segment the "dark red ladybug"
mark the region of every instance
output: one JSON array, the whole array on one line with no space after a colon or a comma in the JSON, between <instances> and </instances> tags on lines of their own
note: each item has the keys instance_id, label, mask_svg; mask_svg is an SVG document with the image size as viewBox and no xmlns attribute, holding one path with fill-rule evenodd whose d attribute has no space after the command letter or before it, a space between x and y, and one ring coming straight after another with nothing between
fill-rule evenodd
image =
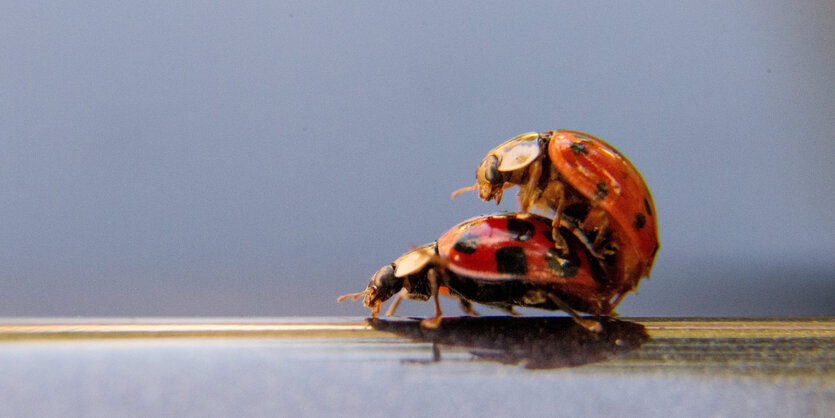
<instances>
[{"instance_id":1,"label":"dark red ladybug","mask_svg":"<svg viewBox=\"0 0 835 418\"><path fill-rule=\"evenodd\" d=\"M571 253L558 232L558 227L566 227L583 240L598 258L612 258L616 266L608 273L620 280L621 295L636 288L641 278L649 276L659 246L655 207L651 194L640 173L624 155L604 141L589 134L566 130L558 130L541 133L531 132L512 138L489 152L477 169L476 185L454 192L453 197L466 190L478 189L482 200L500 202L505 188L520 185L518 197L521 213L526 213L535 206L553 213L553 222L555 246L566 254Z\"/></svg>"},{"instance_id":2,"label":"dark red ladybug","mask_svg":"<svg viewBox=\"0 0 835 418\"><path fill-rule=\"evenodd\" d=\"M581 318L576 311L598 315L610 315L613 311L612 299L618 295L619 283L608 279L601 261L592 255L585 244L565 228L559 230L569 250L567 255L560 254L554 245L551 219L536 215L502 214L477 217L458 224L443 235L435 242L412 250L382 268L372 276L366 289L362 292L341 296L339 300L364 297L364 305L371 309L372 318L380 313L382 303L395 295L395 300L387 313L391 315L402 297L423 301L434 299L435 317L423 320L423 325L432 327L439 324L442 314L437 294L446 292L460 300L464 310L472 314L471 301L503 309L509 312L516 306L566 311L577 321L590 329L599 329L597 321Z\"/></svg>"}]
</instances>

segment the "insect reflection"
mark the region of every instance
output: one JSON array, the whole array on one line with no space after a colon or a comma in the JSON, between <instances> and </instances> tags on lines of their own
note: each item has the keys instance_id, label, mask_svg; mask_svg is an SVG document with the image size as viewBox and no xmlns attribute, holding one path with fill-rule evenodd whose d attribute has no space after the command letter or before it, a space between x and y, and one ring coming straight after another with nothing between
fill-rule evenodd
<instances>
[{"instance_id":1,"label":"insect reflection","mask_svg":"<svg viewBox=\"0 0 835 418\"><path fill-rule=\"evenodd\" d=\"M433 343L433 361L441 361L440 346L448 346L466 348L479 360L494 361L506 364L524 364L527 369L544 369L572 367L609 360L637 349L650 338L642 324L607 318L601 319L602 331L598 333L591 332L568 317L473 317L445 318L440 328L421 327L419 321L409 320L383 320L374 318L368 319L368 323L376 330L388 332L420 342Z\"/></svg>"}]
</instances>

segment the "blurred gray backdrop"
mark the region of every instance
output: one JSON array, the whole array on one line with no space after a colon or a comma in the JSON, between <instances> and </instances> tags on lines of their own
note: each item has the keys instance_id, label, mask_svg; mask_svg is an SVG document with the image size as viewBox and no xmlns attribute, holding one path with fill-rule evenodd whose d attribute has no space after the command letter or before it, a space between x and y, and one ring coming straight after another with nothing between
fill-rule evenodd
<instances>
[{"instance_id":1,"label":"blurred gray backdrop","mask_svg":"<svg viewBox=\"0 0 835 418\"><path fill-rule=\"evenodd\" d=\"M835 315L835 2L754 0L730 2L546 2L400 3L361 1L203 2L1 2L0 17L0 316L367 315L359 303L334 303L337 295L362 290L371 274L412 246L433 240L457 222L479 214L515 209L514 198L498 207L479 201L472 192L451 201L449 192L473 183L475 168L487 150L522 132L563 128L589 132L614 144L639 168L655 195L662 246L652 278L621 304L621 315ZM404 303L402 313L430 314L431 304Z\"/></svg>"}]
</instances>

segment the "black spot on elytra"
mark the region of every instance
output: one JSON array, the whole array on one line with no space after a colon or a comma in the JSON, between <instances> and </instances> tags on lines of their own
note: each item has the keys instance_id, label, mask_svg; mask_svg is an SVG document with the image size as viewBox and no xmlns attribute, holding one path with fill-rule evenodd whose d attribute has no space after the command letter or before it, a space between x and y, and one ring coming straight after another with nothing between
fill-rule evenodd
<instances>
[{"instance_id":1,"label":"black spot on elytra","mask_svg":"<svg viewBox=\"0 0 835 418\"><path fill-rule=\"evenodd\" d=\"M527 273L527 261L523 247L513 246L498 249L494 254L498 272L503 273L516 274L523 275Z\"/></svg>"},{"instance_id":2,"label":"black spot on elytra","mask_svg":"<svg viewBox=\"0 0 835 418\"><path fill-rule=\"evenodd\" d=\"M581 143L573 143L569 146L571 150L578 154L587 155L588 151L585 145Z\"/></svg>"},{"instance_id":3,"label":"black spot on elytra","mask_svg":"<svg viewBox=\"0 0 835 418\"><path fill-rule=\"evenodd\" d=\"M533 224L527 221L514 218L507 218L507 230L511 237L513 239L517 241L525 241L533 237L535 232L535 228Z\"/></svg>"},{"instance_id":4,"label":"black spot on elytra","mask_svg":"<svg viewBox=\"0 0 835 418\"><path fill-rule=\"evenodd\" d=\"M475 252L478 246L479 238L474 235L466 234L461 237L454 243L453 248L456 251L465 254L471 254Z\"/></svg>"},{"instance_id":5,"label":"black spot on elytra","mask_svg":"<svg viewBox=\"0 0 835 418\"><path fill-rule=\"evenodd\" d=\"M645 210L648 216L652 216L653 215L652 212L651 207L647 199L643 199L643 202Z\"/></svg>"},{"instance_id":6,"label":"black spot on elytra","mask_svg":"<svg viewBox=\"0 0 835 418\"><path fill-rule=\"evenodd\" d=\"M608 185L605 183L601 182L596 184L596 189L595 198L599 200L603 199L607 196L608 192Z\"/></svg>"},{"instance_id":7,"label":"black spot on elytra","mask_svg":"<svg viewBox=\"0 0 835 418\"><path fill-rule=\"evenodd\" d=\"M636 229L641 229L645 226L646 222L646 217L644 214L640 213L636 213L633 222L633 227Z\"/></svg>"},{"instance_id":8,"label":"black spot on elytra","mask_svg":"<svg viewBox=\"0 0 835 418\"><path fill-rule=\"evenodd\" d=\"M579 257L575 253L570 253L565 256L561 256L558 250L551 248L546 253L545 258L550 269L562 277L575 277L579 271L580 263Z\"/></svg>"}]
</instances>

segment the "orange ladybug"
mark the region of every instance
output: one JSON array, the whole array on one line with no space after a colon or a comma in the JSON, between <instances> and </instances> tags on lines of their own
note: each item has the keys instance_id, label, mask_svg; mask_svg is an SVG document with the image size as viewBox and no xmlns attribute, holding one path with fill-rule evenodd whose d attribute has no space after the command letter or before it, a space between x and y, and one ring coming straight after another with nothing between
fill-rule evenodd
<instances>
[{"instance_id":1,"label":"orange ladybug","mask_svg":"<svg viewBox=\"0 0 835 418\"><path fill-rule=\"evenodd\" d=\"M454 192L453 198L464 191L477 189L481 198L486 201L495 200L497 204L501 201L503 190L516 185L520 186L518 197L521 213L528 213L534 206L547 212L553 211L552 232L556 247L566 256L569 249L559 231L560 226L568 228L587 245L590 251L600 259L614 259L615 270L609 274L616 274L623 287L618 291L621 296L636 287L641 278L648 277L659 248L655 208L651 194L640 173L624 155L604 141L589 134L567 130L525 133L509 140L487 153L476 171L477 180L474 185Z\"/></svg>"}]
</instances>

